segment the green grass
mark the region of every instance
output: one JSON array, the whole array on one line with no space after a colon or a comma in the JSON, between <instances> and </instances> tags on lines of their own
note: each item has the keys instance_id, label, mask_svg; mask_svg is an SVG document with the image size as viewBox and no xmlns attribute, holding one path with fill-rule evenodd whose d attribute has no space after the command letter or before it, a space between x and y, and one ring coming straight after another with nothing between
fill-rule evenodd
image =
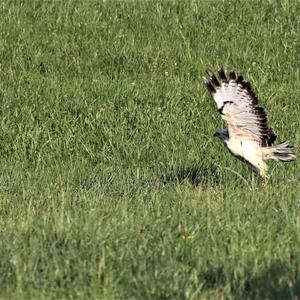
<instances>
[{"instance_id":1,"label":"green grass","mask_svg":"<svg viewBox=\"0 0 300 300\"><path fill-rule=\"evenodd\" d=\"M280 141L287 139L299 150L300 78L300 5L297 1L89 1L2 1L0 12L0 126L0 297L4 299L48 299L52 298L117 299L293 299L300 296L300 169L298 161L287 164L270 164L272 180L266 187L245 165L234 158L213 135L223 124L211 98L205 90L201 78L206 68L214 69L219 63L229 70L234 69L250 81L258 94L261 105L267 108L270 123L279 136Z\"/></svg>"}]
</instances>

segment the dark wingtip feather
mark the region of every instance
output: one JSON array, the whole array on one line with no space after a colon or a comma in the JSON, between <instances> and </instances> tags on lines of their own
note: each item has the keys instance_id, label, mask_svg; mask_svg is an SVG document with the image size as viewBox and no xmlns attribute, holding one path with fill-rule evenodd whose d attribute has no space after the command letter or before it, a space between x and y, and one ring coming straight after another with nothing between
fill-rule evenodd
<instances>
[{"instance_id":1,"label":"dark wingtip feather","mask_svg":"<svg viewBox=\"0 0 300 300\"><path fill-rule=\"evenodd\" d=\"M242 75L239 75L237 78L236 82L239 84L243 85L243 83L244 79Z\"/></svg>"},{"instance_id":2,"label":"dark wingtip feather","mask_svg":"<svg viewBox=\"0 0 300 300\"><path fill-rule=\"evenodd\" d=\"M205 83L206 87L210 94L216 93L215 87L214 87L210 81L211 80L209 80L205 77L203 77L204 85Z\"/></svg>"},{"instance_id":3,"label":"dark wingtip feather","mask_svg":"<svg viewBox=\"0 0 300 300\"><path fill-rule=\"evenodd\" d=\"M231 73L230 71L229 78L231 80L236 80L236 75L234 71L232 71Z\"/></svg>"},{"instance_id":4,"label":"dark wingtip feather","mask_svg":"<svg viewBox=\"0 0 300 300\"><path fill-rule=\"evenodd\" d=\"M212 71L209 69L207 69L206 72L209 77L212 77L214 75Z\"/></svg>"},{"instance_id":5,"label":"dark wingtip feather","mask_svg":"<svg viewBox=\"0 0 300 300\"><path fill-rule=\"evenodd\" d=\"M217 87L221 86L220 85L219 81L218 80L214 74L209 68L206 72L213 84Z\"/></svg>"},{"instance_id":6,"label":"dark wingtip feather","mask_svg":"<svg viewBox=\"0 0 300 300\"><path fill-rule=\"evenodd\" d=\"M227 80L223 67L219 66L217 66L218 73L221 80L227 82Z\"/></svg>"}]
</instances>

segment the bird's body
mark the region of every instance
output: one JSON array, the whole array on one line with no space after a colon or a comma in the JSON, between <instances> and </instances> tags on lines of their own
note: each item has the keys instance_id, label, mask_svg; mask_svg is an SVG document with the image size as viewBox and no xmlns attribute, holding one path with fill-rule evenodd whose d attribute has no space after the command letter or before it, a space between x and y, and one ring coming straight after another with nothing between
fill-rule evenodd
<instances>
[{"instance_id":1,"label":"bird's body","mask_svg":"<svg viewBox=\"0 0 300 300\"><path fill-rule=\"evenodd\" d=\"M206 86L208 90L213 97L216 103L223 120L227 123L228 129L219 130L216 135L222 139L224 143L233 155L247 162L257 172L264 178L267 178L268 165L264 161L270 159L287 162L295 159L294 151L286 142L276 145L273 144L277 137L272 128L269 128L267 122L267 116L263 108L258 105L258 100L249 83L245 81L242 76L236 76L234 72L231 72L228 80L223 69L219 67L218 71L221 83L217 78L209 69L207 72L207 76L203 78Z\"/></svg>"},{"instance_id":2,"label":"bird's body","mask_svg":"<svg viewBox=\"0 0 300 300\"><path fill-rule=\"evenodd\" d=\"M259 171L263 177L264 176L268 173L267 172L268 168L266 164L263 160L264 154L263 156L263 152L260 147L258 147L256 143L250 140L244 140L233 138L231 138L224 142L227 147L232 154L244 160L250 164L255 171Z\"/></svg>"}]
</instances>

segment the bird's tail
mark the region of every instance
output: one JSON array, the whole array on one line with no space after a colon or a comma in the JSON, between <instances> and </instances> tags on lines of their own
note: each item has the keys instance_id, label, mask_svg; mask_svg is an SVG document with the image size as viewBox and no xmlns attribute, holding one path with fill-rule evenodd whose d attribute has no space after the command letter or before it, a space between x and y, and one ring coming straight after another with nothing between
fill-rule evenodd
<instances>
[{"instance_id":1,"label":"bird's tail","mask_svg":"<svg viewBox=\"0 0 300 300\"><path fill-rule=\"evenodd\" d=\"M265 159L270 159L278 161L287 162L295 160L296 158L295 152L293 148L289 146L288 141L286 141L282 143L271 147L267 147L266 146L264 156L265 154Z\"/></svg>"}]
</instances>

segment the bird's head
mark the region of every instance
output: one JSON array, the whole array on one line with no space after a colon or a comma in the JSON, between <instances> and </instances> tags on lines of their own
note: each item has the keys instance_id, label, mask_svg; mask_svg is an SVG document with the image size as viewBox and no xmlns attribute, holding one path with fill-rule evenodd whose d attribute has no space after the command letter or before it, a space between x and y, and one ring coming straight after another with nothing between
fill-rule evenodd
<instances>
[{"instance_id":1,"label":"bird's head","mask_svg":"<svg viewBox=\"0 0 300 300\"><path fill-rule=\"evenodd\" d=\"M212 136L217 137L224 141L225 143L229 138L228 131L225 129L223 129L218 131Z\"/></svg>"}]
</instances>

